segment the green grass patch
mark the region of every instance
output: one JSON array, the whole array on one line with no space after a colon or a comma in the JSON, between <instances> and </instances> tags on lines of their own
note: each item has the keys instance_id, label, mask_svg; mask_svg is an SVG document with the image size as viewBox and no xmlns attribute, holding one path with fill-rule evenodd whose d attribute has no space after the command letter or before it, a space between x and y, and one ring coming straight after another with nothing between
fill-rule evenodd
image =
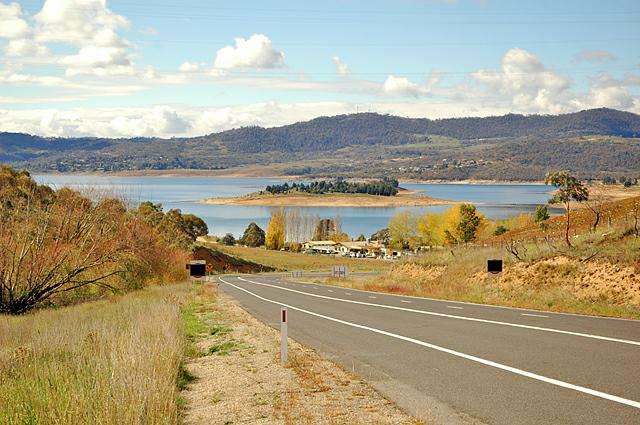
<instances>
[{"instance_id":1,"label":"green grass patch","mask_svg":"<svg viewBox=\"0 0 640 425\"><path fill-rule=\"evenodd\" d=\"M214 354L222 356L227 355L234 351L236 351L243 347L234 340L229 340L215 344L208 349L208 354Z\"/></svg>"}]
</instances>

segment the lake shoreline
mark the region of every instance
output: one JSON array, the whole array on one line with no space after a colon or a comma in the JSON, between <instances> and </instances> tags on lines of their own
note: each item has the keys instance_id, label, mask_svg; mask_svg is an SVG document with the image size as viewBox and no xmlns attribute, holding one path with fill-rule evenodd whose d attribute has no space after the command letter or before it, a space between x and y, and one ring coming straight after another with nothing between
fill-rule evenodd
<instances>
[{"instance_id":1,"label":"lake shoreline","mask_svg":"<svg viewBox=\"0 0 640 425\"><path fill-rule=\"evenodd\" d=\"M253 178L276 179L286 181L313 180L330 180L330 178L322 177L310 177L306 176L259 173L253 173L250 166L246 171L241 171L245 169L232 169L236 171L228 172L231 169L217 170L186 169L152 170L136 170L112 172L93 171L81 172L66 172L46 171L29 172L33 175L42 175L49 174L54 175L116 177L148 177L171 178L193 178L212 177L229 179L238 178ZM545 185L544 180L525 181L527 180L506 180L472 179L451 180L443 179L398 179L400 183L419 184L484 185ZM361 178L347 178L348 180L373 180Z\"/></svg>"}]
</instances>

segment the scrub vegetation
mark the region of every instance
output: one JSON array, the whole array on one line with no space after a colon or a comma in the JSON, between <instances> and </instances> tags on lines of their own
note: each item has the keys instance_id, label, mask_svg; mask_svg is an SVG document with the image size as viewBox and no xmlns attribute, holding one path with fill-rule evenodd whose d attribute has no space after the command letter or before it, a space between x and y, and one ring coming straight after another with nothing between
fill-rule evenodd
<instances>
[{"instance_id":1,"label":"scrub vegetation","mask_svg":"<svg viewBox=\"0 0 640 425\"><path fill-rule=\"evenodd\" d=\"M85 194L66 188L54 190L47 186L37 184L26 171L18 171L6 166L0 166L0 294L0 313L21 314L38 307L67 304L100 297L110 293L125 292L149 285L185 279L184 265L196 237L207 234L207 226L200 218L177 210L163 211L160 205L144 202L134 209L128 208L123 200L94 193Z\"/></svg>"}]
</instances>

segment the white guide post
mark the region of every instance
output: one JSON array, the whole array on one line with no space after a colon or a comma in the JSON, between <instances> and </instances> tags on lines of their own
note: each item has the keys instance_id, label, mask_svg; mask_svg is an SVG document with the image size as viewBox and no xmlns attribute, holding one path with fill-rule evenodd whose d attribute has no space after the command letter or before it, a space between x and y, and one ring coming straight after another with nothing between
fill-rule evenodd
<instances>
[{"instance_id":1,"label":"white guide post","mask_svg":"<svg viewBox=\"0 0 640 425\"><path fill-rule=\"evenodd\" d=\"M281 307L280 311L281 327L281 341L280 354L281 364L285 365L287 361L287 352L288 348L287 344L288 332L287 326L288 322L288 313L287 308Z\"/></svg>"}]
</instances>

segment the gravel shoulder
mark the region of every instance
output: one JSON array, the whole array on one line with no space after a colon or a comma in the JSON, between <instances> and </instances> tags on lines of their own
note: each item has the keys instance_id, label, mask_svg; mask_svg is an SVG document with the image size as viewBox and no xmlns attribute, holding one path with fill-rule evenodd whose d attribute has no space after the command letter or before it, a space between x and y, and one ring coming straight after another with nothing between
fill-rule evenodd
<instances>
[{"instance_id":1,"label":"gravel shoulder","mask_svg":"<svg viewBox=\"0 0 640 425\"><path fill-rule=\"evenodd\" d=\"M406 414L361 379L294 341L289 339L289 363L284 367L279 364L279 332L259 321L245 311L232 298L209 289L200 291L195 314L207 330L192 341L198 353L185 366L194 379L181 393L184 403L183 419L185 424L229 424L240 423L263 424L416 424L423 423Z\"/></svg>"}]
</instances>

